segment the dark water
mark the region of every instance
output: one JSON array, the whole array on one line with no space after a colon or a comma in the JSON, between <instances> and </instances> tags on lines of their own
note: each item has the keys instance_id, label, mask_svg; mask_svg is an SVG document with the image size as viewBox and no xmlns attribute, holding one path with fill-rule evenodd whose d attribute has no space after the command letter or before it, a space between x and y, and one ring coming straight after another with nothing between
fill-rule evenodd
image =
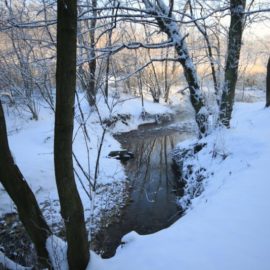
<instances>
[{"instance_id":1,"label":"dark water","mask_svg":"<svg viewBox=\"0 0 270 270\"><path fill-rule=\"evenodd\" d=\"M131 187L130 192L130 200L127 206L123 209L122 214L118 221L106 228L98 235L99 247L104 258L108 258L114 255L117 247L121 244L121 240L122 236L131 231L135 231L140 234L148 234L153 233L169 226L177 220L182 214L176 202L177 197L181 196L183 190L179 183L178 177L172 166L171 150L175 148L176 144L191 136L191 134L180 130L176 127L166 127L156 128L153 126L147 126L136 131L116 136L121 143L123 148L133 152L135 157L125 163L125 169Z\"/></svg>"}]
</instances>

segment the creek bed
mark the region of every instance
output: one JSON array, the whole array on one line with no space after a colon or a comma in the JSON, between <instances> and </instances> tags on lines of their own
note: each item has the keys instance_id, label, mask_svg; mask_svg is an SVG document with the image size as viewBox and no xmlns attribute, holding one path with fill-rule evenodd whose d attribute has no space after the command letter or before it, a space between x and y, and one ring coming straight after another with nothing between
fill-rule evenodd
<instances>
[{"instance_id":1,"label":"creek bed","mask_svg":"<svg viewBox=\"0 0 270 270\"><path fill-rule=\"evenodd\" d=\"M126 149L134 154L134 158L124 162L125 169L129 184L130 189L129 200L127 204L123 209L119 218L108 225L101 229L97 236L94 244L101 254L103 258L113 257L119 245L123 245L121 238L129 232L134 231L142 235L153 233L168 227L181 217L182 213L181 209L177 206L177 199L182 195L183 187L179 181L179 177L174 169L172 165L172 160L171 151L175 148L176 144L192 136L193 132L191 130L187 131L181 126L174 122L169 124L160 126L153 124L143 126L137 130L130 132L121 134L116 136L117 140L121 143L123 149Z\"/></svg>"}]
</instances>

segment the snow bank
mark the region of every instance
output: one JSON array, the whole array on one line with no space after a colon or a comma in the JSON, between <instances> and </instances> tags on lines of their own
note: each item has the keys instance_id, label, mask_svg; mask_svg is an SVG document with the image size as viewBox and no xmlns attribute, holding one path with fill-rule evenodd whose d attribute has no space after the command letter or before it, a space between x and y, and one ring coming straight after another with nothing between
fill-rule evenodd
<instances>
[{"instance_id":1,"label":"snow bank","mask_svg":"<svg viewBox=\"0 0 270 270\"><path fill-rule=\"evenodd\" d=\"M54 268L54 269L61 270L66 270L68 269L67 256L67 244L61 239L55 236L51 236L47 239L46 246L46 247L48 251L50 259Z\"/></svg>"},{"instance_id":2,"label":"snow bank","mask_svg":"<svg viewBox=\"0 0 270 270\"><path fill-rule=\"evenodd\" d=\"M172 110L167 106L163 105L159 103L154 103L144 98L143 105L142 107L142 102L141 97L135 97L130 95L126 95L122 94L120 98L110 97L107 102L104 101L104 97L100 96L98 99L99 114L102 119L107 119L115 116L122 115L129 115L130 119L125 123L118 121L113 129L113 133L123 132L127 132L131 130L137 129L140 124L147 122L152 122L155 120L142 120L142 113L146 113L150 115L173 114Z\"/></svg>"}]
</instances>

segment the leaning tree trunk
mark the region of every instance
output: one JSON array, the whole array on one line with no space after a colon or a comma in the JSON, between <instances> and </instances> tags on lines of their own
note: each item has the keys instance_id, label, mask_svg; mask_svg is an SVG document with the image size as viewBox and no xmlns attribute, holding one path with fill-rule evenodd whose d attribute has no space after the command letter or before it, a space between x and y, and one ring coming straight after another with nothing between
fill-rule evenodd
<instances>
[{"instance_id":1,"label":"leaning tree trunk","mask_svg":"<svg viewBox=\"0 0 270 270\"><path fill-rule=\"evenodd\" d=\"M46 241L51 233L50 229L44 219L35 197L32 191L28 185L21 172L15 163L10 150L8 142L6 126L1 100L0 101L0 147L1 151L0 158L0 181L11 198L16 205L20 220L21 220L26 230L35 246L38 256L39 268L50 268L50 263L48 253L46 247Z\"/></svg>"},{"instance_id":2,"label":"leaning tree trunk","mask_svg":"<svg viewBox=\"0 0 270 270\"><path fill-rule=\"evenodd\" d=\"M67 252L69 268L71 270L85 270L89 260L89 248L84 218L84 213L82 203L76 185L73 171L72 146L74 107L76 80L76 45L77 23L77 0L58 0L57 5L58 9L57 16L57 59L56 82L56 103L55 126L54 153L55 174L61 207L61 214L64 220L66 229L66 235L68 246Z\"/></svg>"},{"instance_id":3,"label":"leaning tree trunk","mask_svg":"<svg viewBox=\"0 0 270 270\"><path fill-rule=\"evenodd\" d=\"M154 4L148 0L143 0L145 7L151 10L152 16L154 16L158 24L161 31L166 33L168 37L175 45L175 50L177 54L179 61L183 68L185 77L188 84L190 95L190 100L193 107L195 111L195 117L200 133L200 137L207 135L208 129L208 112L205 106L203 97L202 93L200 89L199 82L196 69L191 58L185 41L185 37L182 36L175 21L175 19L171 13L172 11L172 6L170 9L164 4L163 0L156 0L156 4Z\"/></svg>"},{"instance_id":4,"label":"leaning tree trunk","mask_svg":"<svg viewBox=\"0 0 270 270\"><path fill-rule=\"evenodd\" d=\"M267 68L266 86L266 107L269 107L270 105L270 56L269 58Z\"/></svg>"},{"instance_id":5,"label":"leaning tree trunk","mask_svg":"<svg viewBox=\"0 0 270 270\"><path fill-rule=\"evenodd\" d=\"M243 30L244 26L244 21L245 13L244 15L246 0L231 0L230 3L231 20L229 29L228 46L227 58L226 62L225 73L225 77L220 107L219 120L225 127L230 127L230 123L232 112L235 94L235 90L238 76L238 70L240 54Z\"/></svg>"}]
</instances>

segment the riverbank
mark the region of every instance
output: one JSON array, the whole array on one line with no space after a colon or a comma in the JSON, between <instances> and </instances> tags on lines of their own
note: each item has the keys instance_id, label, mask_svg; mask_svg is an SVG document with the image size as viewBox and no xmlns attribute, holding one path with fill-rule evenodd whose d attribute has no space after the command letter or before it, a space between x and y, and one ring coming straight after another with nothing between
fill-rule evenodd
<instances>
[{"instance_id":1,"label":"riverbank","mask_svg":"<svg viewBox=\"0 0 270 270\"><path fill-rule=\"evenodd\" d=\"M191 270L237 270L241 269L252 270L268 270L270 266L269 252L270 248L270 219L268 214L270 210L269 190L270 186L268 167L270 152L270 127L269 123L270 115L270 110L264 108L264 102L249 104L235 104L231 129L219 129L202 141L207 144L196 156L196 158L188 161L193 163L194 167L203 167L207 169L206 178L203 185L204 191L200 196L192 200L190 207L185 216L180 219L167 229L161 231L151 235L141 236L134 232L127 234L122 240L125 244L118 248L116 255L108 260L102 260L93 254L88 270L127 270L161 270L165 269L176 270L180 269ZM190 143L186 142L179 147L185 147Z\"/></svg>"},{"instance_id":2,"label":"riverbank","mask_svg":"<svg viewBox=\"0 0 270 270\"><path fill-rule=\"evenodd\" d=\"M121 208L127 204L129 188L124 168L120 161L109 157L111 151L121 149L121 145L113 136L114 134L135 129L142 124L157 122L162 123L173 117L174 112L167 106L144 100L144 108L142 108L140 98L129 96L122 96L121 99L113 96L106 103L102 97L98 97L98 103L97 110L90 110L84 98L80 95L80 104L76 103L74 137L74 165L78 189L83 202L88 229L91 230L91 238L101 226L106 226L109 221L119 217ZM30 120L27 112L10 107L6 107L6 116L10 146L15 159L24 176L34 193L39 203L45 217L55 233L59 236L63 235L63 224L60 214L60 207L54 178L53 149L54 114L44 104L40 103L39 121ZM0 187L0 224L2 233L0 237L0 250L15 261L31 265L31 260L34 260L34 252L16 213L16 208L2 187ZM96 181L97 190L94 194L89 185L89 180ZM23 243L17 246L14 240L20 234ZM80 167L84 167L85 172L91 177L87 179ZM98 159L98 148L102 150ZM105 133L104 139L101 138L104 131ZM96 175L96 165L99 168Z\"/></svg>"},{"instance_id":3,"label":"riverbank","mask_svg":"<svg viewBox=\"0 0 270 270\"><path fill-rule=\"evenodd\" d=\"M268 270L270 266L268 251L270 247L270 238L269 231L270 221L268 213L270 209L270 203L268 192L270 186L267 168L270 152L270 144L269 140L270 130L268 123L270 110L264 108L264 103L245 104L239 103L235 105L231 129L218 129L205 139L199 142L206 145L194 155L186 159L183 169L189 170L191 164L194 172L204 167L204 180L200 186L202 193L197 197L190 201L188 196L177 202L182 205L188 202L189 207L185 215L168 228L153 234L144 236L131 232L123 237L122 242L113 258L103 260L93 252L88 270L128 270L162 270L166 268L173 270L183 269L195 270L199 269L206 270L237 270L241 269L254 270ZM47 147L52 144L51 138L46 139L48 133L52 134L53 126L43 125L48 120L42 119L38 134L34 131L38 122L29 122L22 124L19 131L10 129L10 138L17 138L18 153L26 147L28 139L36 151L35 158L25 157L21 154L22 161L29 162L37 162L37 165L42 166L41 156L43 161L50 161L45 156L52 156ZM118 176L125 175L122 165L118 160L107 158L109 150L121 147L117 141L113 142L112 132L108 132L103 149L102 159L106 160L102 166L107 166L112 160L112 164L118 164ZM61 251L61 255L65 250L65 243L54 237L48 240L48 247L53 247L53 252ZM59 201L55 200L50 208L53 218L59 216ZM187 186L186 194L193 194L197 187L190 181ZM197 141L189 140L179 145L181 149L186 148ZM107 183L117 183L111 180L118 180L123 178L112 177L107 179ZM43 195L44 188L35 190L37 197ZM144 121L135 119L130 126L131 128ZM96 126L100 117L96 116L95 121L89 123L89 129L94 122ZM104 206L113 206L114 201L107 200ZM120 120L119 126L127 130L127 125ZM65 257L62 256L63 262L61 269L65 269ZM0 194L1 203L4 197L3 190ZM90 134L96 134L101 131L96 129ZM78 181L78 186L81 192L85 192L82 188ZM97 146L98 138L93 143L93 147ZM31 184L34 188L36 184L33 178ZM34 176L35 168L28 176ZM83 138L82 134L77 136L79 146L79 138ZM117 130L117 123L111 128ZM85 202L89 208L89 198ZM118 183L125 183L125 178ZM3 254L0 250L0 259ZM135 118L139 119L140 113ZM124 193L118 192L117 196ZM79 155L81 149L77 149ZM89 210L85 212L89 216ZM161 107L156 107L158 111Z\"/></svg>"}]
</instances>

